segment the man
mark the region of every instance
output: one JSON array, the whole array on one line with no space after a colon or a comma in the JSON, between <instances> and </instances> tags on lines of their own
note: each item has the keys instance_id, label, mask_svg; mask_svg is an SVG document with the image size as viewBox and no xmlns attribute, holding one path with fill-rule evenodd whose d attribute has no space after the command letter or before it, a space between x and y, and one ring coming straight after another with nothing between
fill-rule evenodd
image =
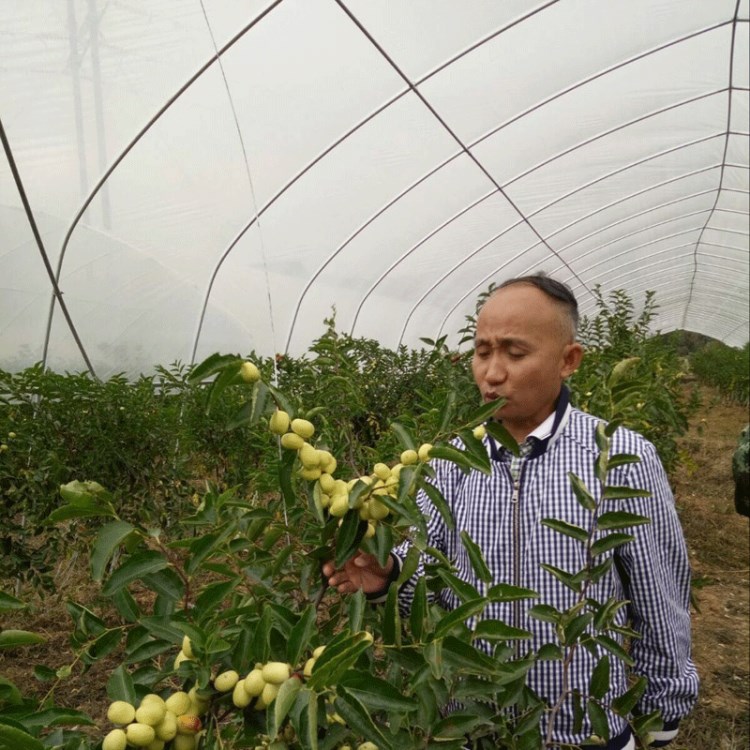
<instances>
[{"instance_id":1,"label":"man","mask_svg":"<svg viewBox=\"0 0 750 750\"><path fill-rule=\"evenodd\" d=\"M487 299L478 316L472 370L484 402L506 399L495 415L521 446L521 456L517 458L485 436L492 461L492 476L473 471L467 475L450 462L434 460L435 481L451 508L456 528L449 531L424 494L417 499L428 520L429 542L454 562L458 576L479 586L459 537L463 530L479 545L496 582L525 586L539 593L540 601L564 611L574 604L576 595L540 566L544 563L573 572L585 566L583 545L540 524L542 518L554 518L584 527L591 526L591 516L576 500L567 475L572 471L595 494L599 491L594 472L596 418L570 407L564 380L579 367L583 351L575 339L578 317L576 300L566 286L542 275L507 280ZM618 625L629 623L642 636L631 644L634 672L647 676L649 684L637 708L642 713L660 709L665 729L654 734L655 746L667 744L676 736L678 721L690 711L697 695L697 674L690 658L689 590L690 577L685 546L668 481L653 446L638 434L620 427L612 437L611 454L636 454L641 460L612 470L608 483L650 490L652 497L622 501L621 509L651 518L651 523L628 530L636 539L616 551L616 564L588 593L602 603L612 596L631 603L619 613ZM384 569L369 555L359 554L338 571L330 563L323 567L331 585L344 594L361 589L372 598L383 593L396 577L409 543L396 549ZM485 614L533 632L533 649L556 639L552 625L530 618L525 610L517 603L490 603ZM529 672L528 685L550 703L564 691L560 661L542 662ZM592 671L599 657L578 648L569 677L569 689L578 689L586 696ZM575 734L570 701L555 721L553 737L557 743L582 743L591 733L590 726ZM626 721L610 713L610 750L630 750L636 746ZM612 658L609 699L626 692L629 679L623 664ZM408 607L420 569L398 592L401 604ZM456 608L460 602L447 588L436 599L446 609Z\"/></svg>"}]
</instances>

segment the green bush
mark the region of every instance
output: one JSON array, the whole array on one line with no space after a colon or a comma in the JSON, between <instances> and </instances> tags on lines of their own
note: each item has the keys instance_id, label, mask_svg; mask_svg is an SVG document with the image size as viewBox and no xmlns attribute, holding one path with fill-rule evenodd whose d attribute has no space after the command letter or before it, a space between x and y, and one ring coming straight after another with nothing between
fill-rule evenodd
<instances>
[{"instance_id":1,"label":"green bush","mask_svg":"<svg viewBox=\"0 0 750 750\"><path fill-rule=\"evenodd\" d=\"M727 398L737 403L747 405L750 401L750 343L746 343L741 349L732 347L717 341L712 341L702 348L692 353L689 358L690 367L693 373L703 382L715 387Z\"/></svg>"}]
</instances>

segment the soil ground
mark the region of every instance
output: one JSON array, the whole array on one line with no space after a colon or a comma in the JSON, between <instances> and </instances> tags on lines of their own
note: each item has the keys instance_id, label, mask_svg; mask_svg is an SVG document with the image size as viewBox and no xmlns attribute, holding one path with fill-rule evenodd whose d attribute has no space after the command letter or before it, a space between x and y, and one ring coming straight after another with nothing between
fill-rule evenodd
<instances>
[{"instance_id":1,"label":"soil ground","mask_svg":"<svg viewBox=\"0 0 750 750\"><path fill-rule=\"evenodd\" d=\"M683 722L678 740L671 745L671 750L746 750L750 745L750 539L747 519L734 513L731 459L740 431L749 420L747 408L724 402L713 390L703 388L701 408L691 421L690 432L681 439L682 464L672 479L677 504L691 556L696 604L693 620L694 656L701 679L701 694L694 713ZM40 698L48 694L52 683L38 682L33 675L34 664L42 664L55 669L71 664L74 657L69 643L71 621L64 607L67 598L86 604L99 614L104 610L95 588L86 582L87 555L83 554L61 561L56 575L57 591L34 604L31 611L3 618L2 628L23 628L45 635L47 642L34 648L0 652L0 675L14 682L24 695ZM73 666L72 675L61 682L54 691L55 704L84 711L102 726L107 703L106 684L111 669L120 662L103 660L83 674L79 664ZM0 581L0 590L13 591L12 582Z\"/></svg>"},{"instance_id":2,"label":"soil ground","mask_svg":"<svg viewBox=\"0 0 750 750\"><path fill-rule=\"evenodd\" d=\"M746 750L750 745L750 544L748 519L737 514L734 508L734 485L731 474L731 460L740 431L750 421L747 408L724 402L713 390L702 389L702 407L691 422L690 432L682 439L683 462L673 478L675 496L691 557L697 610L693 614L693 653L701 680L700 698L693 714L683 722L679 739L671 746L676 750Z\"/></svg>"}]
</instances>

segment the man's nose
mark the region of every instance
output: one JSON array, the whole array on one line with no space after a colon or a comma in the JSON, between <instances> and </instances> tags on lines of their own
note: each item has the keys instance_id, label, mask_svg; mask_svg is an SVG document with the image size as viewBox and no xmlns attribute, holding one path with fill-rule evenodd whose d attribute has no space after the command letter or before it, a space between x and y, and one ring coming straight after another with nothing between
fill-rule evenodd
<instances>
[{"instance_id":1,"label":"man's nose","mask_svg":"<svg viewBox=\"0 0 750 750\"><path fill-rule=\"evenodd\" d=\"M505 379L508 372L502 357L496 354L490 358L486 373L486 379L488 383L502 383Z\"/></svg>"}]
</instances>

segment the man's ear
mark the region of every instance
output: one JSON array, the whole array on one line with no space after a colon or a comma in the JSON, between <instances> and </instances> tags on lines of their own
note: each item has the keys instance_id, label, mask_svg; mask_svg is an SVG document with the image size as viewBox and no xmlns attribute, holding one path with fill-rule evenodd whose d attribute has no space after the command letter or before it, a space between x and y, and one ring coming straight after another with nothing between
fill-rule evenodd
<instances>
[{"instance_id":1,"label":"man's ear","mask_svg":"<svg viewBox=\"0 0 750 750\"><path fill-rule=\"evenodd\" d=\"M576 371L580 365L583 355L583 347L578 342L566 345L563 351L563 364L560 376L564 379L568 377Z\"/></svg>"}]
</instances>

